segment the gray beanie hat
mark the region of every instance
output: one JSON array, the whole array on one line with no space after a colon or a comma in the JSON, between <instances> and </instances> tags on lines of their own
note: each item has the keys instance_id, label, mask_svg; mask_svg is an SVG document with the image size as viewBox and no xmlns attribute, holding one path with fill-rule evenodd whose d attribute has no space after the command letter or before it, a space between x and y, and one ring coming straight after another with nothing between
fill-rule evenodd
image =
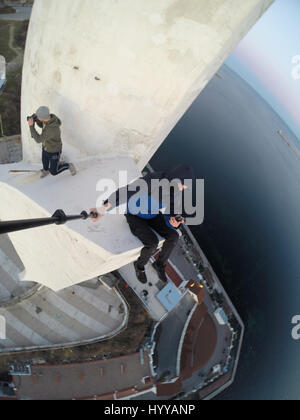
<instances>
[{"instance_id":1,"label":"gray beanie hat","mask_svg":"<svg viewBox=\"0 0 300 420\"><path fill-rule=\"evenodd\" d=\"M42 106L38 108L36 112L37 117L43 120L46 120L50 118L50 113L49 108L45 106Z\"/></svg>"}]
</instances>

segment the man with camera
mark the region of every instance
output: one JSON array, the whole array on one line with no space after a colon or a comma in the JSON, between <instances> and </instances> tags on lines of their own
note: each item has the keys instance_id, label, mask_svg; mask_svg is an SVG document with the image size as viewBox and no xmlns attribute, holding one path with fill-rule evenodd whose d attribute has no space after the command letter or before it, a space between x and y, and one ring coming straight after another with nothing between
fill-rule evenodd
<instances>
[{"instance_id":1,"label":"man with camera","mask_svg":"<svg viewBox=\"0 0 300 420\"><path fill-rule=\"evenodd\" d=\"M90 210L98 216L92 219L95 223L108 211L122 204L127 201L127 207L125 216L129 225L132 234L139 238L144 246L141 251L140 257L134 264L138 280L142 283L147 283L145 268L151 256L155 253L159 243L159 240L155 232L162 236L165 240L157 260L152 264L163 282L167 282L165 270L165 265L178 241L179 237L177 230L184 222L182 205L186 188L185 181L188 180L195 181L195 179L192 168L186 165L180 165L168 173L158 172L152 172L115 192L105 201L100 209L94 209ZM143 181L146 187L141 193L141 180ZM167 181L164 190L161 186L162 181ZM178 214L179 209L182 211ZM138 193L135 191L139 189Z\"/></svg>"},{"instance_id":2,"label":"man with camera","mask_svg":"<svg viewBox=\"0 0 300 420\"><path fill-rule=\"evenodd\" d=\"M49 108L41 105L33 116L27 118L32 138L38 143L42 143L42 158L43 168L41 171L41 178L43 178L49 174L55 176L67 170L69 170L73 177L76 173L76 169L72 163L60 163L60 158L62 150L61 132L60 128L61 122L59 118L53 114L50 114ZM42 130L41 134L38 133L35 127L36 123Z\"/></svg>"}]
</instances>

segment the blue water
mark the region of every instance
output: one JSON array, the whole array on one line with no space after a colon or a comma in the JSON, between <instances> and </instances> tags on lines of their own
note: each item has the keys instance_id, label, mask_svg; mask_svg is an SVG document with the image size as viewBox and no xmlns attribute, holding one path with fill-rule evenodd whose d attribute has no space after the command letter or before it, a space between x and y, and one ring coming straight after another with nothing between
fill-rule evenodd
<instances>
[{"instance_id":1,"label":"blue water","mask_svg":"<svg viewBox=\"0 0 300 420\"><path fill-rule=\"evenodd\" d=\"M280 128L295 148L299 141L280 118L255 91L227 67L223 66L220 72L222 79L215 76L174 129L152 159L151 163L155 169L169 169L181 162L193 164L198 178L205 178L205 222L200 226L192 229L200 245L206 254L243 320L246 328L243 347L235 383L217 399L300 399L300 342L291 338L291 318L300 313L300 161L277 133Z\"/></svg>"}]
</instances>

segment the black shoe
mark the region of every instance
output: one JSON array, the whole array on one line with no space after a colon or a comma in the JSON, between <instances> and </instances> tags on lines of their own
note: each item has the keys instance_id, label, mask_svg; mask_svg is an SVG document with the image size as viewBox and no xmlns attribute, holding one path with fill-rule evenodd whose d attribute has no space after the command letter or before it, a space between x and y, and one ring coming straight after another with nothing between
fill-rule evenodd
<instances>
[{"instance_id":1,"label":"black shoe","mask_svg":"<svg viewBox=\"0 0 300 420\"><path fill-rule=\"evenodd\" d=\"M164 265L160 265L157 261L154 261L153 266L153 267L157 272L160 279L165 283L167 283L168 279L167 279L165 271L165 267Z\"/></svg>"},{"instance_id":2,"label":"black shoe","mask_svg":"<svg viewBox=\"0 0 300 420\"><path fill-rule=\"evenodd\" d=\"M145 269L140 269L138 266L137 261L135 261L134 264L135 269L136 273L136 275L138 279L141 283L146 284L147 282L147 278L145 273Z\"/></svg>"}]
</instances>

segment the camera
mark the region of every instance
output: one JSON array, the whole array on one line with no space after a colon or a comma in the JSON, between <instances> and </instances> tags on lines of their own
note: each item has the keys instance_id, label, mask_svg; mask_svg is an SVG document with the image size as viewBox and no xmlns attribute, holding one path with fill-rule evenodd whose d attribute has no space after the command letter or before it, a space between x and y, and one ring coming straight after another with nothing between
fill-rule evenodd
<instances>
[{"instance_id":1,"label":"camera","mask_svg":"<svg viewBox=\"0 0 300 420\"><path fill-rule=\"evenodd\" d=\"M36 114L34 114L30 116L27 116L27 121L31 118L33 118L33 121L36 122L38 118Z\"/></svg>"},{"instance_id":2,"label":"camera","mask_svg":"<svg viewBox=\"0 0 300 420\"><path fill-rule=\"evenodd\" d=\"M176 221L179 222L185 221L184 217L183 217L180 215L176 215L175 218Z\"/></svg>"}]
</instances>

